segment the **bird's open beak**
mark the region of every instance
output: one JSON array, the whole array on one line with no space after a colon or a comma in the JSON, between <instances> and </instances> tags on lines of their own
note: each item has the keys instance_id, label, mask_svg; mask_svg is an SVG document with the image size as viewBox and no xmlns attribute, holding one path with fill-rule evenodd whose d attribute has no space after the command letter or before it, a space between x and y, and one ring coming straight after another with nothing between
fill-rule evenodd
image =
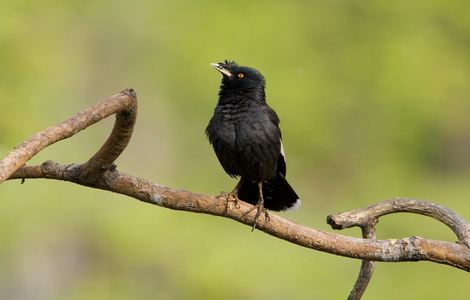
<instances>
[{"instance_id":1,"label":"bird's open beak","mask_svg":"<svg viewBox=\"0 0 470 300\"><path fill-rule=\"evenodd\" d=\"M225 76L231 77L232 75L232 73L228 70L220 65L221 64L215 63L211 63L210 65L215 69L217 70Z\"/></svg>"}]
</instances>

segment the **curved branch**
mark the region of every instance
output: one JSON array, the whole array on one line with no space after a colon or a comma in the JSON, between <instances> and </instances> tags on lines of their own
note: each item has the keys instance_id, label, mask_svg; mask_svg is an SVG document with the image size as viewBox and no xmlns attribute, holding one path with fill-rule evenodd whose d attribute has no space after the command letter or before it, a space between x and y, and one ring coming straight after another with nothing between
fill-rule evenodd
<instances>
[{"instance_id":1,"label":"curved branch","mask_svg":"<svg viewBox=\"0 0 470 300\"><path fill-rule=\"evenodd\" d=\"M380 202L365 208L358 209L350 212L346 212L335 215L331 215L327 217L327 222L334 229L341 229L353 227L361 227L364 238L375 239L375 226L378 222L380 217L389 214L401 212L409 212L429 216L447 225L456 235L460 243L465 245L470 248L470 224L467 223L464 218L447 208L431 202L413 199L401 198L398 197L394 199ZM363 260L358 278L350 294L348 300L360 299L366 288L373 274L374 266L372 261Z\"/></svg>"},{"instance_id":2,"label":"curved branch","mask_svg":"<svg viewBox=\"0 0 470 300\"><path fill-rule=\"evenodd\" d=\"M470 249L464 245L436 240L430 240L415 236L401 239L381 240L374 240L349 237L326 232L294 223L271 213L269 222L259 221L258 229L271 235L305 247L342 256L366 260L390 262L426 260L449 265L470 272ZM81 181L76 171L77 165L62 165L48 160L41 166L24 166L10 179L29 178L45 178L69 181L82 185L88 186L126 195L148 203L172 209L208 214L230 218L244 224L252 226L256 212L252 210L253 206L240 200L239 204L240 208L226 210L226 203L216 197L183 190L178 190L158 185L144 179L119 172L115 168L105 171L100 181L93 184Z\"/></svg>"},{"instance_id":3,"label":"curved branch","mask_svg":"<svg viewBox=\"0 0 470 300\"><path fill-rule=\"evenodd\" d=\"M70 137L93 124L113 114L124 110L135 104L135 98L131 96L133 91L129 89L99 102L81 111L71 118L48 128L35 134L13 149L4 159L0 161L0 183L4 181L14 173L18 168L22 166L35 155L46 147L56 142ZM98 158L103 156L98 154Z\"/></svg>"},{"instance_id":4,"label":"curved branch","mask_svg":"<svg viewBox=\"0 0 470 300\"><path fill-rule=\"evenodd\" d=\"M342 229L356 226L360 227L368 223L372 220L376 220L380 217L389 214L401 212L407 212L414 213L431 217L445 224L455 233L458 238L459 242L470 248L470 224L465 221L465 219L451 210L440 205L427 201L397 197L395 199L379 202L368 207L354 210L350 212L346 212L335 215L328 216L327 221L334 229Z\"/></svg>"},{"instance_id":5,"label":"curved branch","mask_svg":"<svg viewBox=\"0 0 470 300\"><path fill-rule=\"evenodd\" d=\"M361 298L365 291L373 275L375 267L374 262L367 260L363 260L361 264L360 272L353 288L348 297L348 300L357 300ZM363 238L368 239L376 240L375 220L368 224L364 224L361 226Z\"/></svg>"},{"instance_id":6,"label":"curved branch","mask_svg":"<svg viewBox=\"0 0 470 300\"><path fill-rule=\"evenodd\" d=\"M0 163L0 183L7 179L44 178L62 180L127 195L142 201L171 209L202 213L226 217L251 226L254 221L255 212L250 204L240 201L236 209L227 209L228 202L222 201L217 197L164 187L140 178L119 172L113 167L113 163L126 147L130 139L135 122L137 105L135 93L131 90L126 90L86 109L69 119L35 134L13 150ZM270 222L258 222L257 228L268 234L305 247L334 254L363 260L360 274L349 299L359 299L367 286L373 271L373 261L397 262L425 260L450 265L470 272L470 225L460 216L448 209L433 203L411 199L398 199L378 203L369 207L328 217L328 223L335 229L341 229L359 225L363 231L363 239L343 236L296 224L271 213ZM64 165L48 161L39 166L23 166L27 161L41 150L58 141L69 137L104 118L116 112L116 122L110 137L95 155L85 163ZM460 244L426 239L414 236L402 239L376 240L374 227L379 217L386 214L407 211L430 216L446 224L457 234Z\"/></svg>"},{"instance_id":7,"label":"curved branch","mask_svg":"<svg viewBox=\"0 0 470 300\"><path fill-rule=\"evenodd\" d=\"M81 165L79 170L81 178L90 182L93 182L99 179L103 171L108 169L112 166L114 162L124 150L128 144L131 138L137 115L137 96L133 89L126 89L120 93L127 95L132 101L121 110L116 112L116 120L112 132L106 141L98 151L85 163ZM110 105L119 100L114 100L106 102Z\"/></svg>"}]
</instances>

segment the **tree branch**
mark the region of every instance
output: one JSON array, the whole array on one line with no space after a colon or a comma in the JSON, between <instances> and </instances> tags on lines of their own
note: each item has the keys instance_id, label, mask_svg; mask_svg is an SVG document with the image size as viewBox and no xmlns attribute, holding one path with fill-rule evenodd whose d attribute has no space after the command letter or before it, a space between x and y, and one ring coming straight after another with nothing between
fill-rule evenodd
<instances>
[{"instance_id":1,"label":"tree branch","mask_svg":"<svg viewBox=\"0 0 470 300\"><path fill-rule=\"evenodd\" d=\"M136 118L136 96L132 90L126 90L86 109L71 118L34 135L10 152L0 163L0 183L7 179L44 178L67 181L86 186L123 194L148 203L171 209L208 214L230 218L244 224L252 226L256 212L252 210L253 206L241 201L238 208L226 207L231 204L218 197L164 187L141 178L119 172L112 164L128 144ZM363 231L363 239L350 237L326 232L294 223L271 213L270 222L258 221L257 228L266 233L301 246L333 254L364 260L359 277L349 299L359 299L367 286L373 271L372 261L397 262L404 261L430 261L452 266L470 272L470 225L460 216L448 209L433 203L411 199L392 199L365 208L328 217L328 223L335 229L341 229L359 225ZM83 164L60 164L49 160L39 166L24 166L25 162L50 144L69 137L113 113L117 113L115 126L109 138L97 153L89 160ZM459 243L431 240L414 236L401 239L375 240L375 225L381 215L404 211L430 216L449 226L457 235Z\"/></svg>"},{"instance_id":2,"label":"tree branch","mask_svg":"<svg viewBox=\"0 0 470 300\"><path fill-rule=\"evenodd\" d=\"M451 210L437 204L426 201L398 197L394 199L377 203L368 207L355 210L350 212L346 212L335 215L331 215L327 217L327 223L331 225L333 229L342 229L356 226L362 228L363 238L376 239L375 226L378 222L380 217L389 214L401 212L406 212L419 214L431 217L445 224L455 233L459 240L458 242L470 247L470 226L463 218ZM354 287L348 299L360 299L366 288L373 274L374 266L372 261L363 260L358 278Z\"/></svg>"},{"instance_id":3,"label":"tree branch","mask_svg":"<svg viewBox=\"0 0 470 300\"><path fill-rule=\"evenodd\" d=\"M461 243L470 248L470 225L466 222L464 218L449 209L434 203L420 200L403 198L398 197L394 199L377 203L365 208L358 209L350 212L345 212L332 216L328 216L327 221L334 229L342 229L357 226L362 227L372 222L378 222L378 218L385 215L401 212L406 212L429 216L447 225L456 235Z\"/></svg>"},{"instance_id":4,"label":"tree branch","mask_svg":"<svg viewBox=\"0 0 470 300\"><path fill-rule=\"evenodd\" d=\"M121 112L126 109L132 110L136 108L135 92L131 89L127 89L116 95L101 101L78 113L71 118L35 134L13 149L4 159L0 161L0 183L4 181L35 155L46 147L56 142L70 137L93 124L113 114ZM89 162L87 168L91 168L102 163L112 163L121 153L118 149L109 151L109 147L118 143L117 139L118 133L113 130L113 133L105 144ZM130 138L131 128L127 141L125 141L126 135L122 135L123 140L119 143L125 146ZM103 159L103 155L110 155L110 157ZM115 127L116 131L121 131ZM99 160L99 164L94 162ZM121 123L118 119L117 123Z\"/></svg>"},{"instance_id":5,"label":"tree branch","mask_svg":"<svg viewBox=\"0 0 470 300\"><path fill-rule=\"evenodd\" d=\"M361 298L365 291L372 277L375 267L373 261L363 260L361 264L360 272L353 288L349 295L348 300L357 300ZM364 224L361 226L363 238L367 239L376 240L375 221L368 224Z\"/></svg>"},{"instance_id":6,"label":"tree branch","mask_svg":"<svg viewBox=\"0 0 470 300\"><path fill-rule=\"evenodd\" d=\"M428 260L453 266L470 272L470 249L464 245L459 244L413 237L395 240L375 240L355 238L329 233L316 229L296 224L272 213L269 223L261 221L258 228L266 233L302 246L342 256L369 260L391 262ZM62 180L123 194L137 199L147 203L154 204L171 209L202 213L226 217L251 226L254 221L255 211L245 215L254 207L246 202L240 202L240 208L226 210L226 203L216 197L183 190L178 190L158 185L144 179L122 173L116 170L108 170L103 173L101 180L92 184L81 180L77 172L81 167L75 164L64 165L48 161L40 166L24 166L13 175L10 179L29 178L44 178Z\"/></svg>"},{"instance_id":7,"label":"tree branch","mask_svg":"<svg viewBox=\"0 0 470 300\"><path fill-rule=\"evenodd\" d=\"M130 100L122 110L116 112L116 120L111 134L103 145L94 156L93 156L85 163L80 166L81 179L91 182L95 182L101 176L102 172L110 168L129 143L135 123L137 115L137 97L135 92L131 89L128 89L121 92L122 95L127 95ZM118 96L115 101L110 102L108 105L117 105L121 103Z\"/></svg>"}]
</instances>

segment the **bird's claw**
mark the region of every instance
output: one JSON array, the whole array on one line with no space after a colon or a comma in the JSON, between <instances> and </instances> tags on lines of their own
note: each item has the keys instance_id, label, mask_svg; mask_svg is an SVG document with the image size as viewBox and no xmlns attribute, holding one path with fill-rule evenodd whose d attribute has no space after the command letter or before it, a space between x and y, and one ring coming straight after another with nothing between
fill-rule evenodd
<instances>
[{"instance_id":1,"label":"bird's claw","mask_svg":"<svg viewBox=\"0 0 470 300\"><path fill-rule=\"evenodd\" d=\"M228 203L233 202L236 208L239 209L240 207L239 200L236 194L232 192L228 194L228 195L227 201Z\"/></svg>"},{"instance_id":2,"label":"bird's claw","mask_svg":"<svg viewBox=\"0 0 470 300\"><path fill-rule=\"evenodd\" d=\"M257 211L255 215L254 220L253 226L251 231L255 231L253 230L257 227L259 219L262 213L264 213L265 223L267 223L270 221L270 217L268 211L265 209L263 204L262 203L258 203L251 209L247 212L243 214L243 217L250 213L254 210L256 209Z\"/></svg>"},{"instance_id":3,"label":"bird's claw","mask_svg":"<svg viewBox=\"0 0 470 300\"><path fill-rule=\"evenodd\" d=\"M240 203L239 205L238 199L235 193L231 192L230 193L222 192L216 197L216 198L224 200L226 205L225 210L225 214L226 214L230 211L231 205L229 204L233 203L237 209L240 208Z\"/></svg>"}]
</instances>

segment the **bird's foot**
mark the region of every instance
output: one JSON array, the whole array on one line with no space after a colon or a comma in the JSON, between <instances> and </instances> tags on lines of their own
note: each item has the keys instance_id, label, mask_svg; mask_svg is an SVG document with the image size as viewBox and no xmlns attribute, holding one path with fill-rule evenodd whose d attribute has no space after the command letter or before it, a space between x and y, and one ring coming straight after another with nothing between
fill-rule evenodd
<instances>
[{"instance_id":1,"label":"bird's foot","mask_svg":"<svg viewBox=\"0 0 470 300\"><path fill-rule=\"evenodd\" d=\"M226 206L225 207L225 211L224 213L226 214L230 211L231 207L232 202L237 209L241 207L240 206L238 200L239 200L236 194L237 193L232 192L228 193L224 192L222 192L215 198L221 199L224 201L225 201Z\"/></svg>"},{"instance_id":2,"label":"bird's foot","mask_svg":"<svg viewBox=\"0 0 470 300\"><path fill-rule=\"evenodd\" d=\"M263 215L264 213L265 223L267 223L270 221L270 217L268 212L266 208L264 208L264 206L262 202L258 202L254 207L244 214L243 213L243 217L250 213L254 210L256 209L257 210L255 215L254 220L253 226L251 231L255 231L253 230L257 227L259 219L262 213Z\"/></svg>"}]
</instances>

